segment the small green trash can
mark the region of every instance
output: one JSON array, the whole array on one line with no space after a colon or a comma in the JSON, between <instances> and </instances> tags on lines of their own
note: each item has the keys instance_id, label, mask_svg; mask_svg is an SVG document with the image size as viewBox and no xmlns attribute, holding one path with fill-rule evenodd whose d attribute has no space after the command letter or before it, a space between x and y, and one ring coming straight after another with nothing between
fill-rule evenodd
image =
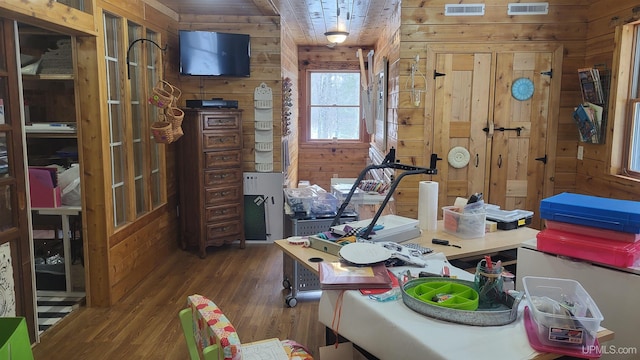
<instances>
[{"instance_id":1,"label":"small green trash can","mask_svg":"<svg viewBox=\"0 0 640 360\"><path fill-rule=\"evenodd\" d=\"M21 317L5 317L0 319L0 359L15 360L34 360L27 328L25 318Z\"/></svg>"}]
</instances>

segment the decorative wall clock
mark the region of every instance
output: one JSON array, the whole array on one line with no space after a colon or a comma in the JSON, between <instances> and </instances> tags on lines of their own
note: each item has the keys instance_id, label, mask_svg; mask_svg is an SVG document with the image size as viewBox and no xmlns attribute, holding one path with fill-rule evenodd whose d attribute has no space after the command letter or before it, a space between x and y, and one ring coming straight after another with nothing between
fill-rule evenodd
<instances>
[{"instance_id":1,"label":"decorative wall clock","mask_svg":"<svg viewBox=\"0 0 640 360\"><path fill-rule=\"evenodd\" d=\"M530 79L522 77L524 78L519 78L515 80L512 84L511 92L513 97L519 101L523 101L527 100L531 98L534 92L534 84Z\"/></svg>"}]
</instances>

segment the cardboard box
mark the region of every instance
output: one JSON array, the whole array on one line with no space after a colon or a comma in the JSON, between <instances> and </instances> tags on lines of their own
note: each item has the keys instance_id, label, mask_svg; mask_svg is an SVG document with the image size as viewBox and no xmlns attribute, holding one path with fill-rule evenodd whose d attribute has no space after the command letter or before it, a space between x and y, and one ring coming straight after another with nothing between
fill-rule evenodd
<instances>
[{"instance_id":1,"label":"cardboard box","mask_svg":"<svg viewBox=\"0 0 640 360\"><path fill-rule=\"evenodd\" d=\"M51 208L61 206L61 191L57 184L57 171L55 168L37 167L29 167L29 176L31 204L31 207L47 207Z\"/></svg>"}]
</instances>

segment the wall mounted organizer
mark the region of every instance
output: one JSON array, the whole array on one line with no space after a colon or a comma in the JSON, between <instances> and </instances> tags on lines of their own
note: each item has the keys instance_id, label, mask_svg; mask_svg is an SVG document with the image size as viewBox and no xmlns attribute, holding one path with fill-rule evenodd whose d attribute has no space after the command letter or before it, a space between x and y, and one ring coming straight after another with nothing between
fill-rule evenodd
<instances>
[{"instance_id":1,"label":"wall mounted organizer","mask_svg":"<svg viewBox=\"0 0 640 360\"><path fill-rule=\"evenodd\" d=\"M273 97L272 90L266 83L262 83L254 90L254 110L255 116L254 120L255 138L254 150L255 156L255 167L257 172L269 172L273 171Z\"/></svg>"},{"instance_id":2,"label":"wall mounted organizer","mask_svg":"<svg viewBox=\"0 0 640 360\"><path fill-rule=\"evenodd\" d=\"M293 103L292 92L293 94L293 84L290 78L283 78L282 89L283 93L282 98L283 103L282 106L282 135L287 136L291 134L291 119Z\"/></svg>"}]
</instances>

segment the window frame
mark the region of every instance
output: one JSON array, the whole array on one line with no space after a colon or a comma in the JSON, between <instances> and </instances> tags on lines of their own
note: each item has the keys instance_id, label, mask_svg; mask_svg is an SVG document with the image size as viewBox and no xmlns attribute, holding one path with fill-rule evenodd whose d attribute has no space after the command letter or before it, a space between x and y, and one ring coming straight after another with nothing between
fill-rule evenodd
<instances>
[{"instance_id":1,"label":"window frame","mask_svg":"<svg viewBox=\"0 0 640 360\"><path fill-rule=\"evenodd\" d=\"M369 144L369 135L366 130L365 122L362 116L363 113L362 104L359 97L359 139L311 139L311 74L316 73L360 73L358 66L345 66L338 69L328 68L320 68L306 69L302 80L304 83L302 87L305 91L302 97L304 110L300 114L304 114L301 123L300 139L299 140L301 145L307 144L311 145L326 144L334 144L338 143L345 144Z\"/></svg>"},{"instance_id":2,"label":"window frame","mask_svg":"<svg viewBox=\"0 0 640 360\"><path fill-rule=\"evenodd\" d=\"M140 41L135 44L135 48L129 48L131 43L138 39L130 39L130 28L137 28L136 36L146 36L150 33L154 35L154 42L159 43L161 36L160 32L136 21L105 11L103 17L105 63L111 56L106 52L109 47L115 49L116 56L114 60L118 62L117 77L120 107L118 111L121 118L121 137L120 142L123 150L120 159L120 165L114 164L112 135L113 133L112 112L110 107L108 113L111 174L110 178L111 194L112 225L115 230L121 229L143 217L167 203L166 158L164 147L154 142L150 129L151 122L157 119L158 110L147 105L146 96L153 85L152 80L162 79L162 68L160 64L161 50L157 49L148 41ZM117 204L113 171L116 165L122 167L121 195L124 197L123 204ZM118 32L115 44L107 42L106 21L112 21L118 19ZM133 87L128 75L130 70L134 70L136 76L138 97L132 96ZM135 138L134 121L140 121L139 137ZM134 147L137 143L142 153L138 152L139 162L136 162ZM137 114L140 118L134 119L133 105L139 106ZM135 166L142 165L141 174L136 175ZM113 79L107 70L107 87ZM136 181L140 182L141 177L144 185L136 188ZM130 62L126 65L126 58L132 55ZM112 99L107 100L108 107ZM152 167L152 161L158 167ZM111 91L107 88L107 95ZM136 200L142 198L141 202Z\"/></svg>"}]
</instances>

